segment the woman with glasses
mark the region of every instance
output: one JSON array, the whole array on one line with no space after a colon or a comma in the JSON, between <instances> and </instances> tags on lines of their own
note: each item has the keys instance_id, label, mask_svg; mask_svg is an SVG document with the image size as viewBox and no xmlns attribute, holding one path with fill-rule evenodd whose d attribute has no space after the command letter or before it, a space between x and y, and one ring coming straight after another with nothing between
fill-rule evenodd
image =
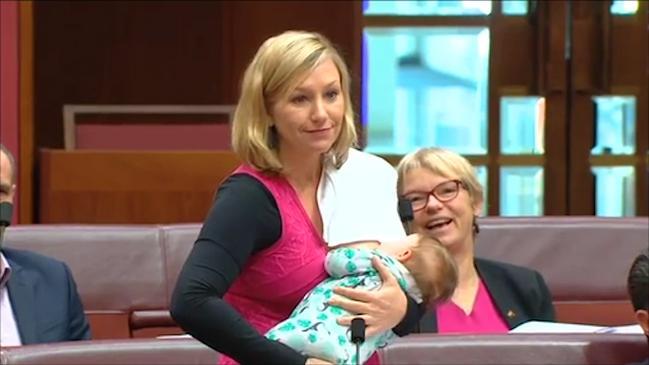
<instances>
[{"instance_id":1,"label":"woman with glasses","mask_svg":"<svg viewBox=\"0 0 649 365\"><path fill-rule=\"evenodd\" d=\"M455 258L459 272L458 285L451 299L432 308L425 314L420 323L420 332L459 333L505 333L522 323L531 320L555 321L555 315L550 293L542 277L538 272L509 264L475 257L475 246L479 228L476 220L483 207L483 190L470 163L463 157L451 151L438 148L424 148L406 155L398 165L398 189L400 197L411 203L414 218L411 224L412 232L426 234L441 241Z\"/></svg>"}]
</instances>

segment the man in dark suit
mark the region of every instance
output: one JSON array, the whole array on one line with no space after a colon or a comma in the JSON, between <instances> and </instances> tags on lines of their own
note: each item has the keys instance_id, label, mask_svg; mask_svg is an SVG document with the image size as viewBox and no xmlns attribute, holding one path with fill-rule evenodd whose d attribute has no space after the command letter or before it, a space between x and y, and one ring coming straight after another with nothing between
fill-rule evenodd
<instances>
[{"instance_id":1,"label":"man in dark suit","mask_svg":"<svg viewBox=\"0 0 649 365\"><path fill-rule=\"evenodd\" d=\"M629 270L627 281L627 288L635 313L637 321L641 327L646 337L649 345L649 250L645 249L635 258ZM649 356L646 360L636 365L649 365Z\"/></svg>"},{"instance_id":2,"label":"man in dark suit","mask_svg":"<svg viewBox=\"0 0 649 365\"><path fill-rule=\"evenodd\" d=\"M69 269L65 263L35 253L2 247L2 235L6 226L10 223L13 199L15 192L16 165L13 155L0 143L0 316L0 346L5 347L41 343L91 339L90 330L76 286Z\"/></svg>"}]
</instances>

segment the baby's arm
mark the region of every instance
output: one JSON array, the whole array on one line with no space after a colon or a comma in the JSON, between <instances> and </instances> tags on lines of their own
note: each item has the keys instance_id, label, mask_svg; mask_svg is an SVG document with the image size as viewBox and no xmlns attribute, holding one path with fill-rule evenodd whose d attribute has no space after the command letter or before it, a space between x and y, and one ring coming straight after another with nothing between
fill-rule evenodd
<instances>
[{"instance_id":1,"label":"baby's arm","mask_svg":"<svg viewBox=\"0 0 649 365\"><path fill-rule=\"evenodd\" d=\"M335 249L329 252L325 260L325 269L332 278L342 278L348 276L352 276L370 271L374 271L372 264L373 250L368 248L373 246L371 243L364 248L359 248L347 246Z\"/></svg>"}]
</instances>

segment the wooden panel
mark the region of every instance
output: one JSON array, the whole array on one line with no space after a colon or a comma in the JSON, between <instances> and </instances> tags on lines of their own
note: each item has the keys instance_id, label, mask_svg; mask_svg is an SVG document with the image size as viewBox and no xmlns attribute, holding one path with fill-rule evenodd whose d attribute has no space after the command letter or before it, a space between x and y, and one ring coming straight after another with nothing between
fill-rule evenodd
<instances>
[{"instance_id":1,"label":"wooden panel","mask_svg":"<svg viewBox=\"0 0 649 365\"><path fill-rule=\"evenodd\" d=\"M33 116L34 94L34 74L33 67L34 63L33 50L33 1L20 1L19 6L19 58L20 62L19 73L19 142L20 150L18 158L20 180L19 195L19 223L24 224L33 223L33 204L34 188L33 184L34 166L34 125Z\"/></svg>"},{"instance_id":2,"label":"wooden panel","mask_svg":"<svg viewBox=\"0 0 649 365\"><path fill-rule=\"evenodd\" d=\"M128 224L202 222L212 202L216 187L240 162L233 152L189 152L81 151L43 150L41 154L40 223L123 223Z\"/></svg>"},{"instance_id":3,"label":"wooden panel","mask_svg":"<svg viewBox=\"0 0 649 365\"><path fill-rule=\"evenodd\" d=\"M571 82L572 90L569 98L570 114L569 134L570 194L568 214L579 215L590 215L595 213L595 184L590 165L595 162L605 165L624 164L635 165L636 189L636 215L647 215L649 210L647 195L647 170L646 159L649 141L647 137L649 129L649 108L646 102L649 98L649 78L646 73L649 68L649 33L646 2L640 2L640 7L635 15L625 16L611 15L606 2L577 1L573 3L573 20ZM632 95L636 97L637 104L636 123L636 151L634 156L605 156L603 161L594 161L590 156L590 151L593 147L596 121L592 97L599 95Z\"/></svg>"},{"instance_id":4,"label":"wooden panel","mask_svg":"<svg viewBox=\"0 0 649 365\"><path fill-rule=\"evenodd\" d=\"M34 146L30 153L36 158L35 165L40 166L38 150L42 148L61 148L63 144L62 104L232 104L237 101L242 73L254 53L264 39L285 30L302 29L321 32L339 46L351 67L360 72L360 23L354 10L361 7L360 2L326 1L185 1L111 1L107 2L81 1L33 2L34 98ZM46 217L50 213L38 212L44 203L35 201L35 217ZM36 170L34 191L39 184L41 167ZM357 74L353 90L359 91Z\"/></svg>"},{"instance_id":5,"label":"wooden panel","mask_svg":"<svg viewBox=\"0 0 649 365\"><path fill-rule=\"evenodd\" d=\"M581 302L577 301L558 301L553 303L556 311L556 320L559 322L578 323L605 326L616 326L635 323L635 318L633 308L629 301L615 301L589 302L585 301Z\"/></svg>"},{"instance_id":6,"label":"wooden panel","mask_svg":"<svg viewBox=\"0 0 649 365\"><path fill-rule=\"evenodd\" d=\"M222 7L225 2L217 1L40 1L34 2L35 101L36 137L36 148L59 148L63 146L62 104L220 104L227 83L225 76L230 71L223 68L222 60L235 45L224 46L221 40Z\"/></svg>"},{"instance_id":7,"label":"wooden panel","mask_svg":"<svg viewBox=\"0 0 649 365\"><path fill-rule=\"evenodd\" d=\"M525 17L514 17L493 15L491 19L490 30L489 76L488 121L488 149L487 164L488 183L486 200L490 215L498 215L500 211L500 168L502 164L500 143L501 127L500 123L501 117L500 102L502 96L507 96L511 94L528 95L532 93L535 85L534 70L536 58L534 38L534 29Z\"/></svg>"},{"instance_id":8,"label":"wooden panel","mask_svg":"<svg viewBox=\"0 0 649 365\"><path fill-rule=\"evenodd\" d=\"M109 312L87 311L85 313L88 320L92 335L92 340L111 339L118 339L129 338L131 337L128 320L128 313L116 312Z\"/></svg>"},{"instance_id":9,"label":"wooden panel","mask_svg":"<svg viewBox=\"0 0 649 365\"><path fill-rule=\"evenodd\" d=\"M230 38L223 41L228 51L224 62L231 71L228 75L230 79L226 81L230 88L227 99L221 103L235 103L238 96L240 83L244 70L263 41L267 38L287 30L296 30L317 31L328 37L341 51L350 68L356 64L354 57L358 57L358 51L354 48L357 44L360 36L360 30L356 28L354 11L355 7L354 1L224 1L225 13L224 20L230 24L228 33Z\"/></svg>"},{"instance_id":10,"label":"wooden panel","mask_svg":"<svg viewBox=\"0 0 649 365\"><path fill-rule=\"evenodd\" d=\"M538 77L539 75L539 92L546 97L545 132L546 160L544 181L545 197L544 215L563 215L567 213L568 192L566 187L567 181L567 128L568 108L566 99L568 86L566 78L567 70L564 43L567 31L565 20L567 9L567 4L560 2L540 2L539 7L539 17L538 42L537 46L540 51Z\"/></svg>"}]
</instances>

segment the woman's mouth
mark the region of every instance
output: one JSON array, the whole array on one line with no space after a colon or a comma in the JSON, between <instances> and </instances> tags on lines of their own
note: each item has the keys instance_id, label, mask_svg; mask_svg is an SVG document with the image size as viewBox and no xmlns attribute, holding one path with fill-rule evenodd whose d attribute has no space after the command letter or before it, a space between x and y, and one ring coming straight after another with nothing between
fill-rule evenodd
<instances>
[{"instance_id":1,"label":"woman's mouth","mask_svg":"<svg viewBox=\"0 0 649 365\"><path fill-rule=\"evenodd\" d=\"M430 222L426 225L427 230L432 231L436 231L441 230L449 226L452 221L453 220L449 218L446 218L442 219L437 219Z\"/></svg>"},{"instance_id":2,"label":"woman's mouth","mask_svg":"<svg viewBox=\"0 0 649 365\"><path fill-rule=\"evenodd\" d=\"M305 132L312 134L317 134L327 132L333 128L331 127L325 127L327 128L322 128L316 129L308 130Z\"/></svg>"}]
</instances>

